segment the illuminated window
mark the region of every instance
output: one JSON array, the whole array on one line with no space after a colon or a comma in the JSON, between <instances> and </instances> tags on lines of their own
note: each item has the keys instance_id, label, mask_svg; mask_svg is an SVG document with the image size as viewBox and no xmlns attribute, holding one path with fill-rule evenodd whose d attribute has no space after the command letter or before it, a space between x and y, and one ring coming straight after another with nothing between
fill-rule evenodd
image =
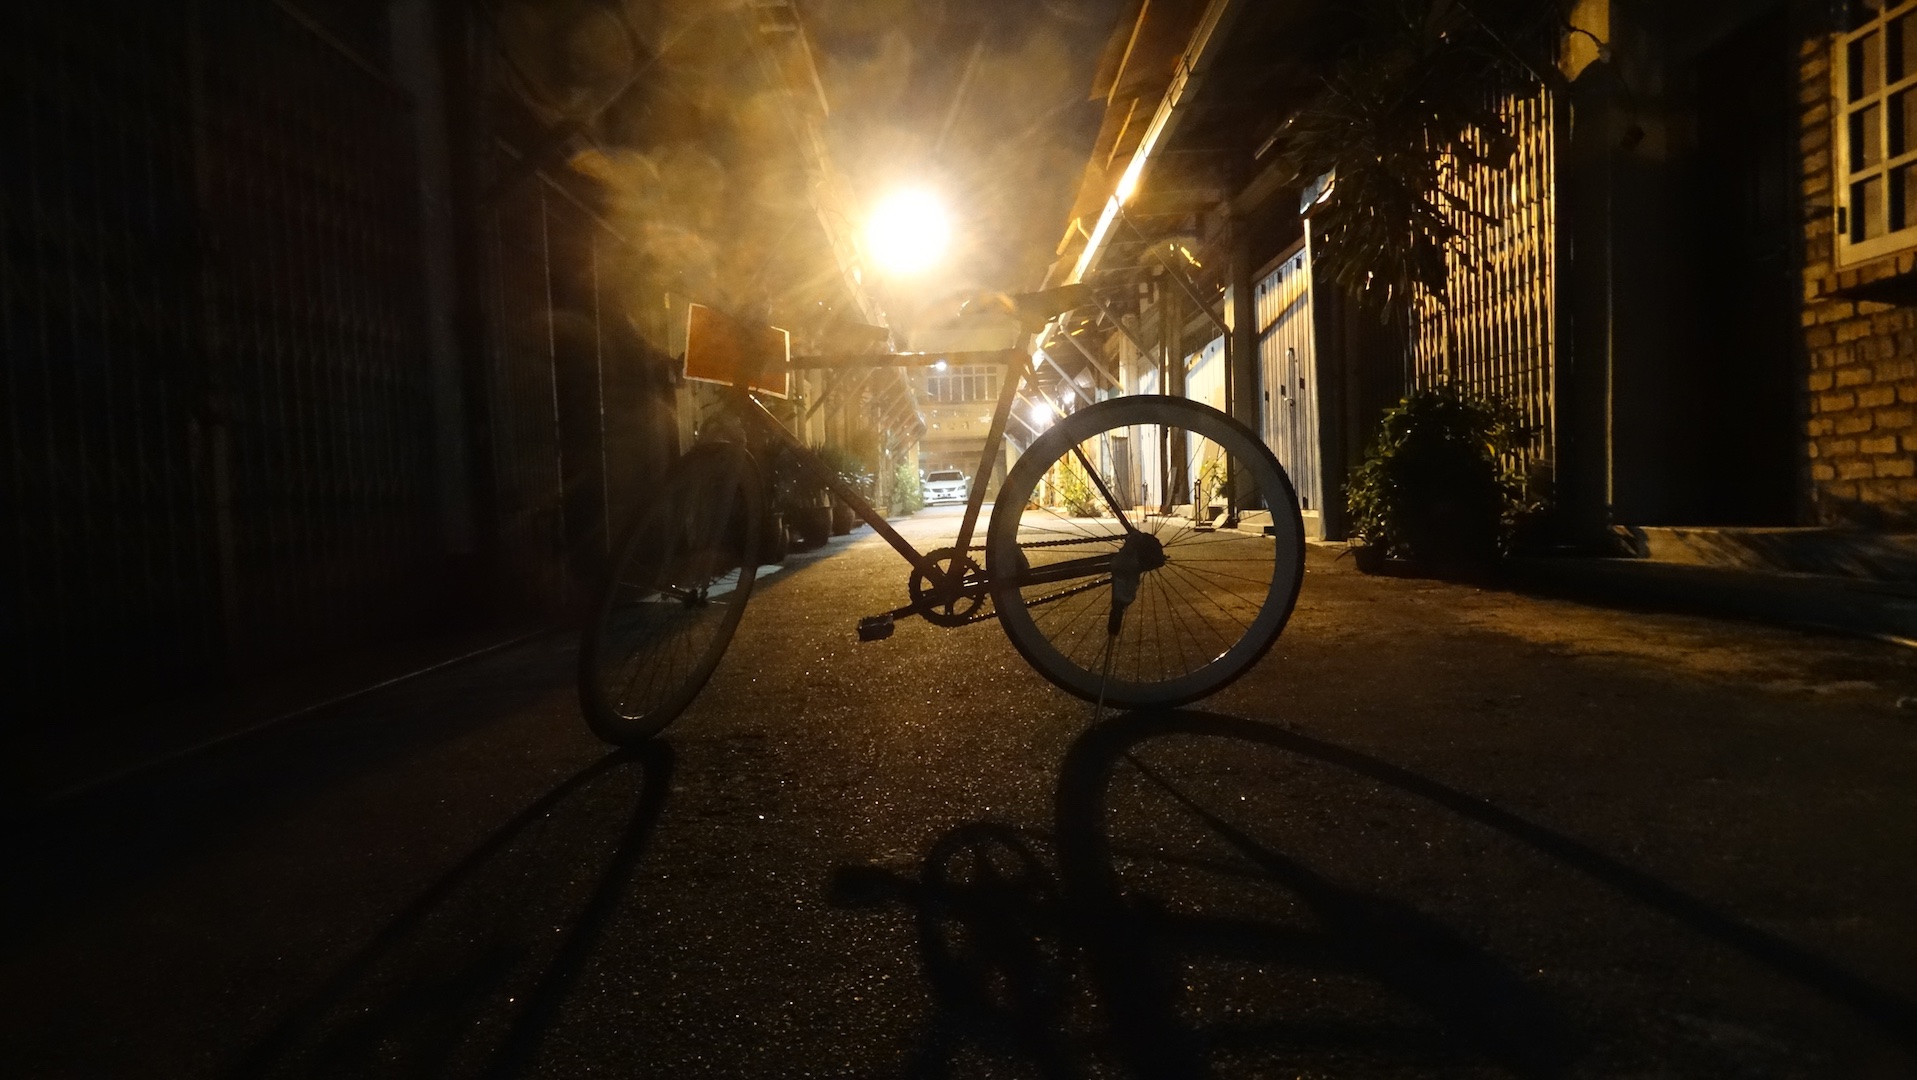
<instances>
[{"instance_id":1,"label":"illuminated window","mask_svg":"<svg viewBox=\"0 0 1917 1080\"><path fill-rule=\"evenodd\" d=\"M1848 29L1838 36L1832 67L1836 105L1834 165L1837 178L1838 262L1849 263L1917 245L1917 0L1845 0Z\"/></svg>"},{"instance_id":2,"label":"illuminated window","mask_svg":"<svg viewBox=\"0 0 1917 1080\"><path fill-rule=\"evenodd\" d=\"M940 404L957 404L995 400L999 389L999 373L997 368L989 366L966 366L949 369L945 372L929 374L925 379L924 396L927 401Z\"/></svg>"}]
</instances>

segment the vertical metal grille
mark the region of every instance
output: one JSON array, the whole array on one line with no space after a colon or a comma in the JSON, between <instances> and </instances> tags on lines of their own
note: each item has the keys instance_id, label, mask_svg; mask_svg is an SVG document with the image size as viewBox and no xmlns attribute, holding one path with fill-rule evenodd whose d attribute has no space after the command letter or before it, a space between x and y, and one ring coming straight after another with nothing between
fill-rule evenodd
<instances>
[{"instance_id":1,"label":"vertical metal grille","mask_svg":"<svg viewBox=\"0 0 1917 1080\"><path fill-rule=\"evenodd\" d=\"M15 688L72 676L67 661L85 654L95 678L191 682L218 653L217 586L204 510L203 382L194 296L193 179L185 23L172 5L127 5L111 18L78 18L61 5L15 4L0 15L0 123L8 147L0 171L0 352L6 375L0 410L5 426L4 504L0 504L0 640Z\"/></svg>"},{"instance_id":2,"label":"vertical metal grille","mask_svg":"<svg viewBox=\"0 0 1917 1080\"><path fill-rule=\"evenodd\" d=\"M417 182L409 103L397 88L276 5L233 3L207 20L204 73L206 231L212 295L215 390L230 441L219 526L229 550L234 642L241 651L294 655L415 615L432 595L422 591L436 539L430 372L424 348Z\"/></svg>"},{"instance_id":3,"label":"vertical metal grille","mask_svg":"<svg viewBox=\"0 0 1917 1080\"><path fill-rule=\"evenodd\" d=\"M452 139L480 197L469 225L476 265L459 277L474 316L467 357L474 441L490 449L486 563L488 594L452 596L440 514L454 476L435 451L457 411L429 338L418 117L390 70L425 79L413 53L386 54L388 4L335 0L197 0L144 6L0 4L0 326L0 653L9 685L135 699L374 644L446 621L448 599L520 614L565 603L571 583L596 573L615 522L676 447L666 355L646 340L660 295L636 296L633 250L584 198L548 174L485 186L517 171L501 140L508 128L532 146L545 138L479 58L447 96L476 104Z\"/></svg>"},{"instance_id":4,"label":"vertical metal grille","mask_svg":"<svg viewBox=\"0 0 1917 1080\"><path fill-rule=\"evenodd\" d=\"M417 217L419 194L409 102L376 68L295 8L270 3L209 0L190 5L10 5L0 24L7 166L0 170L0 328L5 347L5 569L0 571L0 631L25 680L147 699L157 689L202 683L224 672L385 638L429 614L436 544L430 385L424 347Z\"/></svg>"},{"instance_id":5,"label":"vertical metal grille","mask_svg":"<svg viewBox=\"0 0 1917 1080\"><path fill-rule=\"evenodd\" d=\"M1516 155L1506 168L1460 170L1456 191L1486 217L1460 217L1463 234L1447 252L1448 290L1445 297L1422 297L1413 342L1415 378L1421 387L1448 380L1512 404L1536 433L1532 446L1533 460L1555 461L1556 285L1556 202L1554 180L1556 138L1553 97L1542 88L1533 94L1505 98L1499 110L1516 141Z\"/></svg>"}]
</instances>

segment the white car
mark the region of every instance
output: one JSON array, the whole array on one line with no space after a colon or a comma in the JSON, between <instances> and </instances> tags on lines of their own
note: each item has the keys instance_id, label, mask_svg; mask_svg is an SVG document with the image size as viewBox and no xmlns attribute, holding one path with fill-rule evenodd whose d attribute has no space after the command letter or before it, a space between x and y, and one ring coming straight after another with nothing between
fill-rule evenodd
<instances>
[{"instance_id":1,"label":"white car","mask_svg":"<svg viewBox=\"0 0 1917 1080\"><path fill-rule=\"evenodd\" d=\"M928 473L924 481L923 498L927 504L945 501L965 501L969 494L969 484L964 474L956 470L938 470Z\"/></svg>"}]
</instances>

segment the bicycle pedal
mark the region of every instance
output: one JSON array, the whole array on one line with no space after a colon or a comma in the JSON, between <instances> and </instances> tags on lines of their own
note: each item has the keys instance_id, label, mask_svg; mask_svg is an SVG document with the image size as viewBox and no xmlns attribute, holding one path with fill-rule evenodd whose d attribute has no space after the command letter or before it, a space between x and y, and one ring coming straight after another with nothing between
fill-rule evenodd
<instances>
[{"instance_id":1,"label":"bicycle pedal","mask_svg":"<svg viewBox=\"0 0 1917 1080\"><path fill-rule=\"evenodd\" d=\"M888 639L894 632L894 616L889 613L862 618L858 625L858 636L861 643Z\"/></svg>"}]
</instances>

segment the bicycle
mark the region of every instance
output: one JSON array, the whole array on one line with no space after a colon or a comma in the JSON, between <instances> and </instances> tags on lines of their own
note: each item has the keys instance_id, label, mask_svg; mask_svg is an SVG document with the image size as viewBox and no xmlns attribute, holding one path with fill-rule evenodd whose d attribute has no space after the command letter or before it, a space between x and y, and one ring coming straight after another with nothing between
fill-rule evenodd
<instances>
[{"instance_id":1,"label":"bicycle","mask_svg":"<svg viewBox=\"0 0 1917 1080\"><path fill-rule=\"evenodd\" d=\"M1035 438L1002 481L981 545L972 542L1013 408L1033 369L1022 351L736 358L725 381L725 406L747 440L702 443L683 455L614 549L611 567L581 641L579 677L582 710L591 729L609 744L628 745L657 735L691 703L715 670L736 629L757 575L757 541L766 511L766 485L750 441L781 448L846 504L909 564L905 605L859 621L861 641L889 638L896 620L913 616L949 629L996 618L1025 660L1054 685L1105 708L1171 707L1205 698L1240 677L1270 650L1292 612L1303 576L1303 524L1292 482L1267 446L1243 424L1202 403L1176 397L1141 395L1102 400L1065 416ZM951 546L920 552L865 499L817 459L755 396L754 383L767 362L802 368L922 367L943 361L1007 366L956 538ZM736 326L726 347L739 351Z\"/></svg>"}]
</instances>

